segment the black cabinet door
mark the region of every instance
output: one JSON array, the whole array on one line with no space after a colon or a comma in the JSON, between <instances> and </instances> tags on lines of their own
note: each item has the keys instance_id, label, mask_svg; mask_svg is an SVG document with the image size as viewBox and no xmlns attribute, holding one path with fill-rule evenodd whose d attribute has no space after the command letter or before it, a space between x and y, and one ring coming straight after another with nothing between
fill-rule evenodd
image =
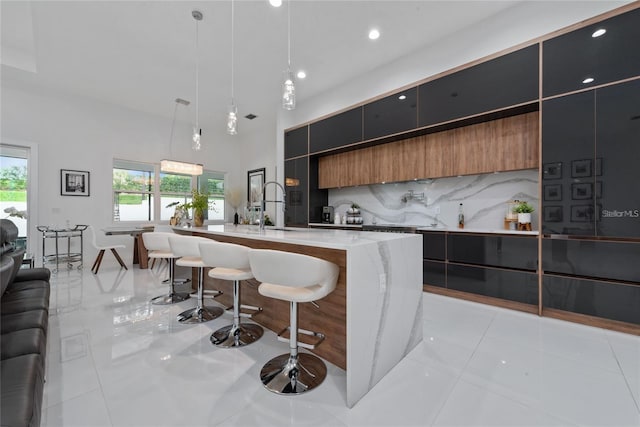
<instances>
[{"instance_id":1,"label":"black cabinet door","mask_svg":"<svg viewBox=\"0 0 640 427\"><path fill-rule=\"evenodd\" d=\"M417 88L412 88L405 91L394 94L368 104L364 105L364 140L367 140L399 133L417 128Z\"/></svg>"},{"instance_id":2,"label":"black cabinet door","mask_svg":"<svg viewBox=\"0 0 640 427\"><path fill-rule=\"evenodd\" d=\"M542 186L542 229L544 234L594 235L596 214L595 207L595 193L589 190L595 183L594 175L595 105L595 95L593 90L581 93L545 101L542 107L542 161L543 165Z\"/></svg>"},{"instance_id":3,"label":"black cabinet door","mask_svg":"<svg viewBox=\"0 0 640 427\"><path fill-rule=\"evenodd\" d=\"M319 160L319 156L311 156L309 159L309 199L308 218L308 222L313 223L318 223L322 222L322 207L328 205L328 190L319 188L318 172L319 166L318 167Z\"/></svg>"},{"instance_id":4,"label":"black cabinet door","mask_svg":"<svg viewBox=\"0 0 640 427\"><path fill-rule=\"evenodd\" d=\"M537 267L537 239L533 237L519 236L491 235L449 234L447 243L448 261L465 263L535 271Z\"/></svg>"},{"instance_id":5,"label":"black cabinet door","mask_svg":"<svg viewBox=\"0 0 640 427\"><path fill-rule=\"evenodd\" d=\"M362 127L362 107L358 107L311 124L309 129L310 135L310 153L314 153L340 147L362 141L363 136Z\"/></svg>"},{"instance_id":6,"label":"black cabinet door","mask_svg":"<svg viewBox=\"0 0 640 427\"><path fill-rule=\"evenodd\" d=\"M287 197L286 199L285 226L307 226L309 221L307 216L309 199L308 196L308 157L302 157L285 161L285 185Z\"/></svg>"},{"instance_id":7,"label":"black cabinet door","mask_svg":"<svg viewBox=\"0 0 640 427\"><path fill-rule=\"evenodd\" d=\"M617 237L640 237L640 176L640 79L599 89L596 92L596 124L595 159L592 168L596 179L591 190L596 198L597 220L596 232L598 236Z\"/></svg>"},{"instance_id":8,"label":"black cabinet door","mask_svg":"<svg viewBox=\"0 0 640 427\"><path fill-rule=\"evenodd\" d=\"M446 260L446 232L437 232L427 231L421 233L423 237L423 259L430 259L439 260L443 261Z\"/></svg>"},{"instance_id":9,"label":"black cabinet door","mask_svg":"<svg viewBox=\"0 0 640 427\"><path fill-rule=\"evenodd\" d=\"M460 265L448 263L447 266L447 288L455 290L530 304L538 304L538 275L534 273L491 268Z\"/></svg>"},{"instance_id":10,"label":"black cabinet door","mask_svg":"<svg viewBox=\"0 0 640 427\"><path fill-rule=\"evenodd\" d=\"M543 95L546 97L585 88L591 85L598 85L640 75L640 49L637 44L640 39L640 8L626 13L548 40L543 43ZM606 33L599 37L593 37L594 31L605 28ZM593 78L592 82L582 83L587 78Z\"/></svg>"},{"instance_id":11,"label":"black cabinet door","mask_svg":"<svg viewBox=\"0 0 640 427\"><path fill-rule=\"evenodd\" d=\"M423 284L445 288L446 288L446 263L442 262L436 261L423 260Z\"/></svg>"},{"instance_id":12,"label":"black cabinet door","mask_svg":"<svg viewBox=\"0 0 640 427\"><path fill-rule=\"evenodd\" d=\"M640 269L638 265L640 261L640 243L630 242L614 242L580 239L544 239L542 255L543 259L543 270L548 273L555 273L632 282L640 284Z\"/></svg>"},{"instance_id":13,"label":"black cabinet door","mask_svg":"<svg viewBox=\"0 0 640 427\"><path fill-rule=\"evenodd\" d=\"M640 286L611 283L595 280L547 275L543 275L542 295L544 308L551 308L625 322L640 324Z\"/></svg>"},{"instance_id":14,"label":"black cabinet door","mask_svg":"<svg viewBox=\"0 0 640 427\"><path fill-rule=\"evenodd\" d=\"M285 159L306 155L308 154L308 126L305 126L291 131L285 132L284 143L284 155Z\"/></svg>"},{"instance_id":15,"label":"black cabinet door","mask_svg":"<svg viewBox=\"0 0 640 427\"><path fill-rule=\"evenodd\" d=\"M508 107L537 100L539 96L539 48L536 44L426 83L419 87L419 102L418 125L421 127Z\"/></svg>"}]
</instances>

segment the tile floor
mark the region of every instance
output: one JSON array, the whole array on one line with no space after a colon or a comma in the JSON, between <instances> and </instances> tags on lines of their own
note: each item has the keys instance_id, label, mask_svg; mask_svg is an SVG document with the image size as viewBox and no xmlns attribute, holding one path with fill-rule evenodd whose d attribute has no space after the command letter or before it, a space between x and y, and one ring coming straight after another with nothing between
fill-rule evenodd
<instances>
[{"instance_id":1,"label":"tile floor","mask_svg":"<svg viewBox=\"0 0 640 427\"><path fill-rule=\"evenodd\" d=\"M257 378L262 364L274 355L287 352L287 344L276 341L274 333L267 331L261 340L246 348L231 350L214 348L208 341L212 331L230 322L229 315L201 325L180 325L175 319L176 314L194 304L193 300L170 306L149 305L150 298L165 292L168 286L161 283L167 270L141 270L136 267L124 272L114 266L104 265L97 276L85 270L62 271L52 277L51 310L47 370L42 419L42 426L484 426L583 425L640 426L640 337L628 335L424 293L424 341L370 391L353 409L345 406L345 372L329 364L329 374L322 386L305 396L282 397L266 391Z\"/></svg>"}]
</instances>

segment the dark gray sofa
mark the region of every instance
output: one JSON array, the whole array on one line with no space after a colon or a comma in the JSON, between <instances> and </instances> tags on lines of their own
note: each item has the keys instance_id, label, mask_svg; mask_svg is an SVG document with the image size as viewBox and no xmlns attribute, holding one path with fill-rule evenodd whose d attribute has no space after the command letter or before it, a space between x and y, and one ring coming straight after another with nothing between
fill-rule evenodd
<instances>
[{"instance_id":1,"label":"dark gray sofa","mask_svg":"<svg viewBox=\"0 0 640 427\"><path fill-rule=\"evenodd\" d=\"M50 285L50 272L47 268L20 269L24 255L24 249L15 249L15 242L18 232L17 227L8 219L1 219L0 230L1 253L0 262L0 357L0 389L1 393L0 412L0 426L40 426L40 421L45 373Z\"/></svg>"}]
</instances>

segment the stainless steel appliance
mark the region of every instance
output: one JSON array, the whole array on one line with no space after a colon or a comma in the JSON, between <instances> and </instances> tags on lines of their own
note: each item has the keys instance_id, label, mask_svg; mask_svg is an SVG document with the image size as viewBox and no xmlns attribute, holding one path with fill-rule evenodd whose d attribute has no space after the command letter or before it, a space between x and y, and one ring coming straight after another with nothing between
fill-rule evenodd
<instances>
[{"instance_id":1,"label":"stainless steel appliance","mask_svg":"<svg viewBox=\"0 0 640 427\"><path fill-rule=\"evenodd\" d=\"M333 206L323 206L322 217L322 222L325 223L333 223L334 221L334 210Z\"/></svg>"}]
</instances>

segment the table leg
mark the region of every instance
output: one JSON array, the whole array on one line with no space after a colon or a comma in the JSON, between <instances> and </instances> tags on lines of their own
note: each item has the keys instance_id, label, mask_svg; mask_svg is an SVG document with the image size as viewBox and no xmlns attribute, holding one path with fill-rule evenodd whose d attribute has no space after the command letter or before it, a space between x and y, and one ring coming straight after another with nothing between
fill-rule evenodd
<instances>
[{"instance_id":1,"label":"table leg","mask_svg":"<svg viewBox=\"0 0 640 427\"><path fill-rule=\"evenodd\" d=\"M148 269L148 252L146 248L142 239L142 235L139 234L134 237L135 241L134 242L134 256L137 257L140 269ZM134 263L136 259L134 258Z\"/></svg>"}]
</instances>

